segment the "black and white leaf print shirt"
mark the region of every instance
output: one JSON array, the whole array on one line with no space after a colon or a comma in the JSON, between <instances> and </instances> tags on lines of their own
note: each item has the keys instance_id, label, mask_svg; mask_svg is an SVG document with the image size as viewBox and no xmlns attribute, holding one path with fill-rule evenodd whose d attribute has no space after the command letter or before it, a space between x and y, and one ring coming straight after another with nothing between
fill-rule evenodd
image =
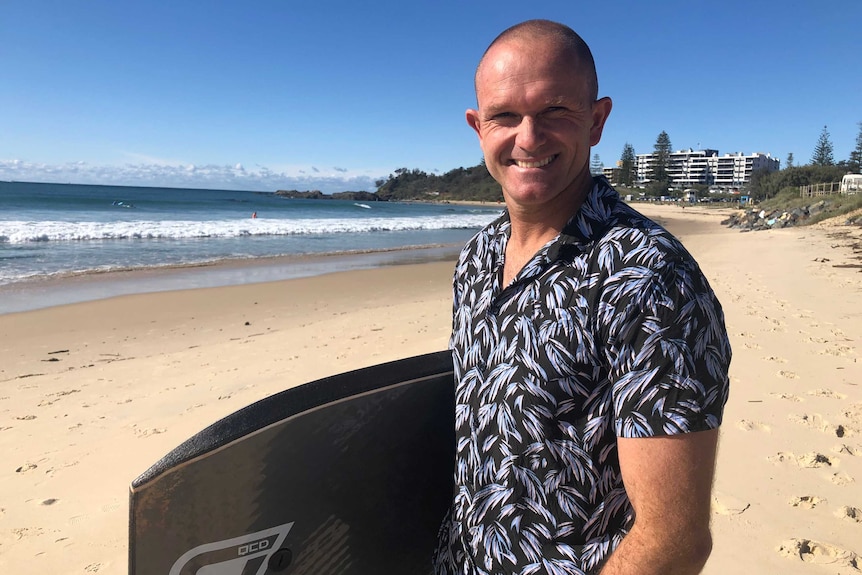
<instances>
[{"instance_id":1,"label":"black and white leaf print shirt","mask_svg":"<svg viewBox=\"0 0 862 575\"><path fill-rule=\"evenodd\" d=\"M672 234L623 203L604 178L597 178L583 206L558 237L539 251L509 286L502 286L504 255L511 224L506 214L478 233L462 251L455 271L453 332L451 339L456 375L456 438L455 491L452 509L443 526L434 568L441 574L583 574L595 572L628 531L634 515L620 477L616 438L680 434L719 427L728 394L728 370L731 354L721 306L693 258Z\"/></svg>"}]
</instances>

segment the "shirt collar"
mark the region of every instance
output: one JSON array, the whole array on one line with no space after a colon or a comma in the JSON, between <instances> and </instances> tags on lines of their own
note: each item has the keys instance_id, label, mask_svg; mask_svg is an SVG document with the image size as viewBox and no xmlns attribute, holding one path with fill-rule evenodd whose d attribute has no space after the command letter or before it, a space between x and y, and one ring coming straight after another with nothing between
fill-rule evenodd
<instances>
[{"instance_id":1,"label":"shirt collar","mask_svg":"<svg viewBox=\"0 0 862 575\"><path fill-rule=\"evenodd\" d=\"M565 256L570 253L582 251L602 236L613 223L613 213L620 200L618 193L614 190L604 176L593 176L593 185L591 189L577 213L572 217L563 229L557 240L550 246L547 256L552 261Z\"/></svg>"}]
</instances>

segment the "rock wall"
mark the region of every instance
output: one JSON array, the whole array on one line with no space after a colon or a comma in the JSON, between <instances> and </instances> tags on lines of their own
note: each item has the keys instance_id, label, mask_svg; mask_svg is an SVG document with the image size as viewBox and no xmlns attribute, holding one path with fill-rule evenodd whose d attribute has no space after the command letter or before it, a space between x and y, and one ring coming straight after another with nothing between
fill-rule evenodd
<instances>
[{"instance_id":1,"label":"rock wall","mask_svg":"<svg viewBox=\"0 0 862 575\"><path fill-rule=\"evenodd\" d=\"M789 209L780 209L766 210L759 208L751 208L732 215L720 223L732 228L738 228L742 231L752 231L781 228L805 224L813 217L822 214L828 214L833 205L827 200L821 200L807 206ZM845 225L862 226L862 212L858 211L846 215Z\"/></svg>"}]
</instances>

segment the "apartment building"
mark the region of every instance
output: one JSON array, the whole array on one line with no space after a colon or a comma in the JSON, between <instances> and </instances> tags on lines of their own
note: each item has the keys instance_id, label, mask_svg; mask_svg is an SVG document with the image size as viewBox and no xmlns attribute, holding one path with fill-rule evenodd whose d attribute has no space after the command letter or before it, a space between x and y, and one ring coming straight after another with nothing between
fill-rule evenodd
<instances>
[{"instance_id":1,"label":"apartment building","mask_svg":"<svg viewBox=\"0 0 862 575\"><path fill-rule=\"evenodd\" d=\"M752 174L759 170L764 169L770 172L778 170L780 163L778 159L772 158L770 154L758 152L748 155L741 153L718 155L718 151L713 149L694 150L690 149L670 153L667 169L673 187L684 188L698 184L723 189L729 189L743 186L750 182ZM656 154L636 154L636 185L645 187L651 180L651 176L656 160Z\"/></svg>"}]
</instances>

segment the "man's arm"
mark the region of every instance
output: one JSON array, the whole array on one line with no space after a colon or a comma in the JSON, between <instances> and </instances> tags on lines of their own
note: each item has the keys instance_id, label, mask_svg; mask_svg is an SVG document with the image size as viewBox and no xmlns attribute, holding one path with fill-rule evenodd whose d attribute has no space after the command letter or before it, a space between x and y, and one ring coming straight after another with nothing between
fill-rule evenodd
<instances>
[{"instance_id":1,"label":"man's arm","mask_svg":"<svg viewBox=\"0 0 862 575\"><path fill-rule=\"evenodd\" d=\"M718 436L718 429L677 435L642 438L618 438L618 451L623 482L635 512L635 521L629 532L601 570L601 575L686 575L700 573L711 551L712 543L709 527L711 494Z\"/></svg>"}]
</instances>

